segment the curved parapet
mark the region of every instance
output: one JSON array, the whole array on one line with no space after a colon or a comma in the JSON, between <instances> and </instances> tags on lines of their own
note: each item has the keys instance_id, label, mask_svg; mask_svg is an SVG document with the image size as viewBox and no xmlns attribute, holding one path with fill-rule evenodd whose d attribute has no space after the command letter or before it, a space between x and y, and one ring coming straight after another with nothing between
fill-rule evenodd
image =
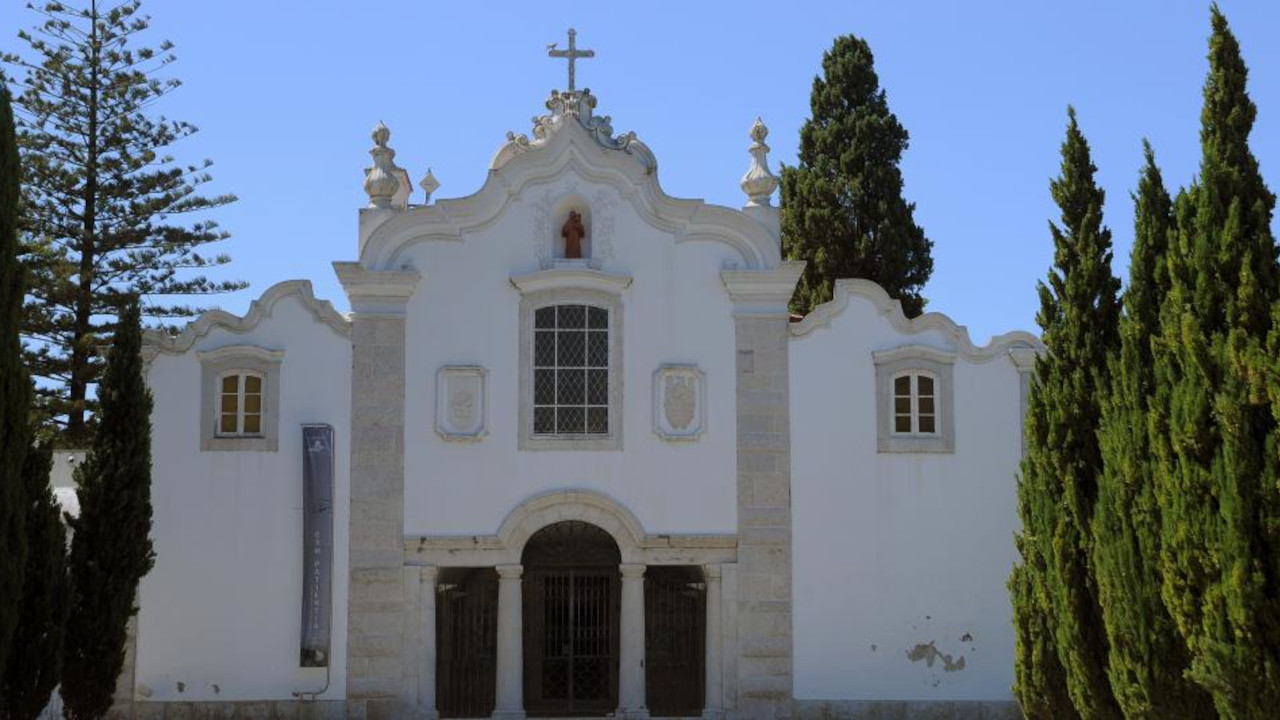
<instances>
[{"instance_id":1,"label":"curved parapet","mask_svg":"<svg viewBox=\"0 0 1280 720\"><path fill-rule=\"evenodd\" d=\"M330 302L316 298L309 280L290 280L275 284L266 290L257 300L253 301L245 315L240 316L218 309L207 311L185 326L182 331L175 335L155 330L147 331L144 338L144 345L154 352L169 354L180 354L188 351L202 338L217 327L233 333L245 333L254 329L265 319L270 318L277 303L286 298L294 297L317 321L326 325L335 333L344 337L349 337L351 324L347 318L335 310Z\"/></svg>"},{"instance_id":2,"label":"curved parapet","mask_svg":"<svg viewBox=\"0 0 1280 720\"><path fill-rule=\"evenodd\" d=\"M897 331L909 335L932 331L938 332L952 344L958 355L972 362L985 362L1007 355L1012 349L1029 349L1038 353L1046 350L1037 335L1024 331L1015 331L996 336L986 345L975 346L966 327L957 323L944 313L930 312L915 318L908 318L903 311L901 302L893 298L877 283L864 279L839 279L835 285L833 299L816 307L798 323L793 324L790 328L792 339L803 339L820 329L827 328L845 311L851 298L861 298L870 302L882 316L886 317Z\"/></svg>"}]
</instances>

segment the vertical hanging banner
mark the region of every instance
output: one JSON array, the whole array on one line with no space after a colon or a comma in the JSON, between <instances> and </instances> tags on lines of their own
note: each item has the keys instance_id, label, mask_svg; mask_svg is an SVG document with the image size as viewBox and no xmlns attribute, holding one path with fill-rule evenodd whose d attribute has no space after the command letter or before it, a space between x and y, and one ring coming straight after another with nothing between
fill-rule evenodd
<instances>
[{"instance_id":1,"label":"vertical hanging banner","mask_svg":"<svg viewBox=\"0 0 1280 720\"><path fill-rule=\"evenodd\" d=\"M303 531L304 537L302 614L300 661L302 667L328 667L330 663L333 533L334 465L333 428L326 424L302 425L303 443Z\"/></svg>"}]
</instances>

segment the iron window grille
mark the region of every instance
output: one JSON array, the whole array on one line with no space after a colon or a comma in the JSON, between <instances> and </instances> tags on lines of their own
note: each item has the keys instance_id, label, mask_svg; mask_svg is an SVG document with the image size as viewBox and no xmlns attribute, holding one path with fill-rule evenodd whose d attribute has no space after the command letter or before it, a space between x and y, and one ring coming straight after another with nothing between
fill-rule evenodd
<instances>
[{"instance_id":1,"label":"iron window grille","mask_svg":"<svg viewBox=\"0 0 1280 720\"><path fill-rule=\"evenodd\" d=\"M533 432L537 437L601 437L609 435L610 357L610 314L607 309L583 304L563 304L539 308L535 311L533 347Z\"/></svg>"}]
</instances>

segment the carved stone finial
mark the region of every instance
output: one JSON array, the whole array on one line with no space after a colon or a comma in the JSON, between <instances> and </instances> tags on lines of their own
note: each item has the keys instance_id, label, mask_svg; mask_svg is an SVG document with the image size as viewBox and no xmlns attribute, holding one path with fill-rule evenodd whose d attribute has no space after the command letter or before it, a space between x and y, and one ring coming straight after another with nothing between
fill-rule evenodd
<instances>
[{"instance_id":1,"label":"carved stone finial","mask_svg":"<svg viewBox=\"0 0 1280 720\"><path fill-rule=\"evenodd\" d=\"M758 116L748 134L754 142L749 149L752 160L748 170L741 180L740 185L749 198L747 207L771 207L771 195L778 186L779 182L769 169L767 155L770 148L764 141L768 134L768 129Z\"/></svg>"},{"instance_id":2,"label":"carved stone finial","mask_svg":"<svg viewBox=\"0 0 1280 720\"><path fill-rule=\"evenodd\" d=\"M387 208L392 207L392 201L401 186L400 177L401 171L394 163L395 151L387 145L390 137L390 130L380 121L372 132L371 137L375 144L369 152L373 159L373 166L366 169L366 176L363 187L370 200L370 207Z\"/></svg>"},{"instance_id":3,"label":"carved stone finial","mask_svg":"<svg viewBox=\"0 0 1280 720\"><path fill-rule=\"evenodd\" d=\"M431 195L440 187L440 184L433 174L429 167L426 174L420 181L419 186L425 191L424 204L430 204Z\"/></svg>"}]
</instances>

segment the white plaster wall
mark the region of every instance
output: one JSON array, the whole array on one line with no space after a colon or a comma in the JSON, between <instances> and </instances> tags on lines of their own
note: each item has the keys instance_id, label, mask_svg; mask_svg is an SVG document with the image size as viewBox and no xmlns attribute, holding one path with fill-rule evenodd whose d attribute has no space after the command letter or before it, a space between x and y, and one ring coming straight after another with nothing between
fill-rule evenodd
<instances>
[{"instance_id":1,"label":"white plaster wall","mask_svg":"<svg viewBox=\"0 0 1280 720\"><path fill-rule=\"evenodd\" d=\"M155 401L153 416L153 483L155 567L141 584L137 683L150 691L150 700L211 700L291 699L291 691L316 691L326 683L325 668L299 668L302 579L302 472L301 423L329 423L335 428L335 523L332 669L329 691L320 698L343 698L345 693L351 358L350 341L318 321L293 297L287 297L251 332L236 334L217 327L184 355L159 355L150 365L148 379ZM280 371L279 452L200 452L201 366L194 352L243 343L286 352Z\"/></svg>"},{"instance_id":2,"label":"white plaster wall","mask_svg":"<svg viewBox=\"0 0 1280 720\"><path fill-rule=\"evenodd\" d=\"M530 496L553 489L584 488L608 495L632 510L647 532L731 533L736 530L734 379L735 344L732 305L718 275L726 262L743 262L738 250L712 241L682 242L644 222L612 186L594 183L568 170L552 184L528 187L495 222L459 241L432 241L410 247L403 255L423 276L408 308L407 328L405 530L407 536L492 534L512 509ZM603 193L613 202L612 259L604 262L603 271L630 274L634 283L623 292L623 451L518 451L520 296L509 278L540 270L535 254L534 207L545 196L552 200L572 191L594 201ZM704 371L707 384L707 429L698 442L664 442L653 433L652 375L662 363L694 363ZM480 443L445 442L435 433L436 371L448 364L478 364L488 369L489 433ZM594 213L596 247L602 212Z\"/></svg>"},{"instance_id":3,"label":"white plaster wall","mask_svg":"<svg viewBox=\"0 0 1280 720\"><path fill-rule=\"evenodd\" d=\"M798 699L899 700L1011 700L1014 642L1005 582L1016 555L1013 540L1017 527L1015 474L1021 451L1019 374L1006 353L979 365L958 356L954 370L955 454L895 454L877 453L875 376L871 352L913 343L954 350L938 330L902 336L870 301L855 296L830 326L791 341L792 450L795 572L795 694Z\"/></svg>"}]
</instances>

